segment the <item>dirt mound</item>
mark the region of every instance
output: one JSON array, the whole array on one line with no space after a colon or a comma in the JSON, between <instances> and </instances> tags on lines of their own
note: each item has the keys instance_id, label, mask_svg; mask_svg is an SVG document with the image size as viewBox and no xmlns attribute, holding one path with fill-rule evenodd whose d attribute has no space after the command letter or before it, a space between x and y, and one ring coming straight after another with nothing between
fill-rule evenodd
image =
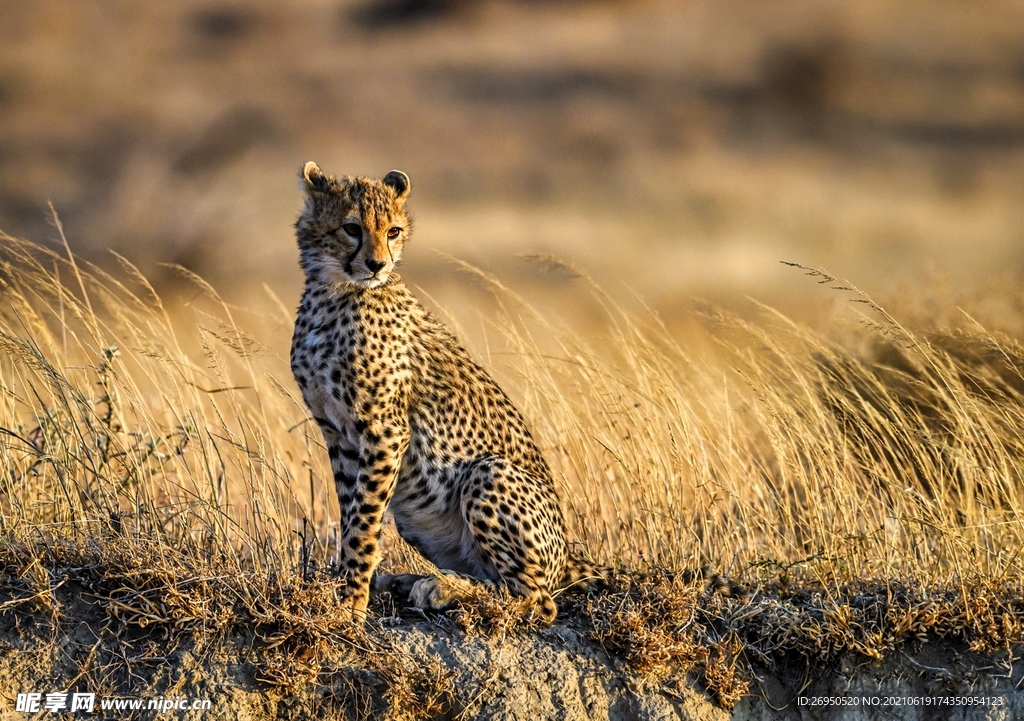
<instances>
[{"instance_id":1,"label":"dirt mound","mask_svg":"<svg viewBox=\"0 0 1024 721\"><path fill-rule=\"evenodd\" d=\"M272 678L266 663L253 662L267 651L267 643L252 632L167 634L117 628L84 589L71 584L56 593L59 613L9 611L26 599L6 597L0 607L0 683L7 691L0 710L0 719L29 718L30 714L18 710L19 694L40 693L39 708L45 711L49 694L66 694L66 708L75 694L95 693L94 712L110 718L151 718L162 704L178 701L180 707L209 700L209 708L189 712L210 719L286 718L376 718L593 719L721 719L729 715L682 679L665 684L649 685L626 668L626 664L564 622L547 629L489 636L461 631L450 615L404 620L394 616L380 620L332 667L303 680L301 653L289 655L291 665Z\"/></svg>"},{"instance_id":2,"label":"dirt mound","mask_svg":"<svg viewBox=\"0 0 1024 721\"><path fill-rule=\"evenodd\" d=\"M246 629L175 634L170 629L120 628L87 591L70 582L55 592L51 608L29 608L30 600L7 593L0 600L0 684L5 690L0 719L24 719L34 715L16 710L27 693L40 693L39 707L45 714L47 701L70 703L75 693L95 694L93 712L75 717L156 718L161 706L184 716L217 719L475 718L496 720L581 719L843 719L1020 718L1024 713L1024 695L1014 690L1023 675L1009 664L1014 656L987 658L972 655L961 645L933 642L901 645L887 660L867 662L849 653L830 667L813 667L797 658L770 671L754 666L749 693L729 712L708 695L701 681L681 671L656 678L642 677L623 659L608 653L574 618L562 619L550 629L522 629L494 635L462 631L459 614L425 617L381 616L343 651L334 665L303 674L303 649L295 648L273 679L266 661L269 642ZM184 712L191 704L208 702L208 707Z\"/></svg>"}]
</instances>

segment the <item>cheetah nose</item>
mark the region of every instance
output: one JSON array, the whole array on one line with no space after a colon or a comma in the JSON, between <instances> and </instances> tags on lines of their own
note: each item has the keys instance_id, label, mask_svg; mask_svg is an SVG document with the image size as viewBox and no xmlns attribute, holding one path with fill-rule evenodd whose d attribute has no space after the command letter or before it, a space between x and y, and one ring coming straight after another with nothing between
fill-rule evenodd
<instances>
[{"instance_id":1,"label":"cheetah nose","mask_svg":"<svg viewBox=\"0 0 1024 721\"><path fill-rule=\"evenodd\" d=\"M385 266L386 262L384 261L379 261L371 258L366 260L365 263L367 267L372 273L376 273Z\"/></svg>"}]
</instances>

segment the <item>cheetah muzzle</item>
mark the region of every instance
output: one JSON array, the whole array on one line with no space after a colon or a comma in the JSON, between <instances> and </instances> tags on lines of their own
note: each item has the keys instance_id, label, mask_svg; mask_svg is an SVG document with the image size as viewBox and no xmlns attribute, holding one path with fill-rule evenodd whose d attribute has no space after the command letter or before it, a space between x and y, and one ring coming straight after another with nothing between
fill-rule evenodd
<instances>
[{"instance_id":1,"label":"cheetah muzzle","mask_svg":"<svg viewBox=\"0 0 1024 721\"><path fill-rule=\"evenodd\" d=\"M437 319L412 296L395 271L412 226L406 203L412 185L404 173L393 170L382 179L327 176L311 161L300 172L306 202L295 228L306 285L298 312L291 350L291 369L311 414L321 428L329 456L341 513L341 545L336 562L344 577L343 596L355 621L365 618L372 575L380 560L379 542L385 511L391 511L400 535L446 573L425 577L383 577L377 581L403 588L412 602L426 608L442 608L485 589L504 588L527 601L538 621L549 625L558 614L551 592L594 574L593 566L568 554L565 523L549 469L524 420L503 391Z\"/></svg>"}]
</instances>

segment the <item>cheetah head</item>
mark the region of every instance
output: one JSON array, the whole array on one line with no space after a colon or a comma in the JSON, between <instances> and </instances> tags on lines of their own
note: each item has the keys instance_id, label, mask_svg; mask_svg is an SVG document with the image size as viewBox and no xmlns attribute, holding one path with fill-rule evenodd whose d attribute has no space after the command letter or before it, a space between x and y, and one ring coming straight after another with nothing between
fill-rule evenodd
<instances>
[{"instance_id":1,"label":"cheetah head","mask_svg":"<svg viewBox=\"0 0 1024 721\"><path fill-rule=\"evenodd\" d=\"M406 209L406 202L411 186L408 175L395 169L379 180L362 177L326 176L314 162L307 162L300 173L300 184L306 194L305 207L296 224L301 263L308 278L317 275L333 283L352 284L365 288L378 288L386 283L399 259L411 229L411 219Z\"/></svg>"}]
</instances>

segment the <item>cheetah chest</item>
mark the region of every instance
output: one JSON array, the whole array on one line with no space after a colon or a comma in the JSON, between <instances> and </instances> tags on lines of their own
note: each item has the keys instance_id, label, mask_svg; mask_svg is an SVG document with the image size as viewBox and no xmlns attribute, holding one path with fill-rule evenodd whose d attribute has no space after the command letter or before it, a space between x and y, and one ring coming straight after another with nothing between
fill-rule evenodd
<instances>
[{"instance_id":1,"label":"cheetah chest","mask_svg":"<svg viewBox=\"0 0 1024 721\"><path fill-rule=\"evenodd\" d=\"M405 405L411 379L406 324L401 313L380 304L361 304L349 298L327 303L327 312L299 312L291 352L292 369L310 412L327 434L333 432L344 448L359 452L362 433L390 434L395 426L405 423Z\"/></svg>"}]
</instances>

